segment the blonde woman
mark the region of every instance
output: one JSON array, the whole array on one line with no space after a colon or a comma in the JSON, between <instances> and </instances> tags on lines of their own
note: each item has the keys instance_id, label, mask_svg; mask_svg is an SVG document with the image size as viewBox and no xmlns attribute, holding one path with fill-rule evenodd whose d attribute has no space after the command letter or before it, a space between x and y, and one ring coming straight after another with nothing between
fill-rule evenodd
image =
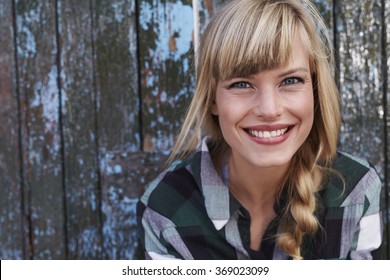
<instances>
[{"instance_id":1,"label":"blonde woman","mask_svg":"<svg viewBox=\"0 0 390 280\"><path fill-rule=\"evenodd\" d=\"M376 172L364 161L336 150L340 125L340 111L339 96L332 74L332 50L324 23L314 6L307 0L240 0L229 2L214 15L202 37L197 56L197 79L196 90L166 170L148 186L138 205L140 235L147 259L367 259L377 257L382 239L382 223L379 203L381 184Z\"/></svg>"}]
</instances>

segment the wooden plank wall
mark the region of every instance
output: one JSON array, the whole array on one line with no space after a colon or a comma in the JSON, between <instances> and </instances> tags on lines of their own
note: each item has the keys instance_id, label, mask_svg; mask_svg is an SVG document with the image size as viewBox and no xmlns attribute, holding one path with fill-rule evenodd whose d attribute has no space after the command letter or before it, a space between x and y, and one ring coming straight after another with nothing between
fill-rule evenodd
<instances>
[{"instance_id":1,"label":"wooden plank wall","mask_svg":"<svg viewBox=\"0 0 390 280\"><path fill-rule=\"evenodd\" d=\"M112 0L64 1L0 0L0 259L133 259L138 257L135 206L147 182L156 176L168 155L194 87L193 54L194 21L198 21L200 34L211 15L223 0L197 0L198 12L194 14L192 0ZM390 65L390 3L385 0L315 0L327 21L334 40L337 62L336 74L343 103L343 131L339 148L368 158L380 174L385 188L384 199L389 210L390 167L389 163L390 97L388 70ZM389 258L389 233L387 229L384 256ZM387 209L385 223L389 229Z\"/></svg>"}]
</instances>

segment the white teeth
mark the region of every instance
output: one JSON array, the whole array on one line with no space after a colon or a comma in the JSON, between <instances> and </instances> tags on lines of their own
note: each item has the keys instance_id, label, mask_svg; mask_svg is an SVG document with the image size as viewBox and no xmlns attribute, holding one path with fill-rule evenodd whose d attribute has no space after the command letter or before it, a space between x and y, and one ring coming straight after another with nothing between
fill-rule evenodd
<instances>
[{"instance_id":1,"label":"white teeth","mask_svg":"<svg viewBox=\"0 0 390 280\"><path fill-rule=\"evenodd\" d=\"M268 131L264 131L263 134L263 138L270 138L271 137L271 133Z\"/></svg>"},{"instance_id":2,"label":"white teeth","mask_svg":"<svg viewBox=\"0 0 390 280\"><path fill-rule=\"evenodd\" d=\"M282 135L287 132L288 128L286 128L282 129L273 131L265 131L249 130L249 133L253 136L260 138L268 139L269 138L277 137L281 135Z\"/></svg>"}]
</instances>

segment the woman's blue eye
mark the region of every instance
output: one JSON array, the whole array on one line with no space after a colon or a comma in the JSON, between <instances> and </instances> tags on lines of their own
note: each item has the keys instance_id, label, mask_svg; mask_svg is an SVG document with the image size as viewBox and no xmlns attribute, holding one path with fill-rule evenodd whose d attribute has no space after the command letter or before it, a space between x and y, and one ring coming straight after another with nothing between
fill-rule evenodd
<instances>
[{"instance_id":1,"label":"woman's blue eye","mask_svg":"<svg viewBox=\"0 0 390 280\"><path fill-rule=\"evenodd\" d=\"M250 85L246 82L242 81L238 82L236 82L230 85L230 88L248 88L249 86Z\"/></svg>"},{"instance_id":2,"label":"woman's blue eye","mask_svg":"<svg viewBox=\"0 0 390 280\"><path fill-rule=\"evenodd\" d=\"M303 79L296 77L288 77L290 78L285 78L287 79L283 80L282 84L285 85L294 85L298 83L303 82Z\"/></svg>"}]
</instances>

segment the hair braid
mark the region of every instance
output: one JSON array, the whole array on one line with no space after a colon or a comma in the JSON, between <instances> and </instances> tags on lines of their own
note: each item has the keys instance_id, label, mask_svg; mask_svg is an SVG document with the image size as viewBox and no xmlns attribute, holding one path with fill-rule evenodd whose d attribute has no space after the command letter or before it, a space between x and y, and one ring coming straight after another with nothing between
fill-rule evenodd
<instances>
[{"instance_id":1,"label":"hair braid","mask_svg":"<svg viewBox=\"0 0 390 280\"><path fill-rule=\"evenodd\" d=\"M290 180L281 192L286 191L288 204L284 210L285 212L282 218L279 228L279 233L277 237L277 242L280 248L288 254L294 259L302 259L300 248L304 234L314 234L320 225L315 215L316 205L316 192L320 189L322 178L322 167L315 162L315 158L311 156L312 152L304 151L305 147L302 147L300 153L302 156L297 155L292 165L293 167L290 173ZM307 143L306 147L310 146Z\"/></svg>"}]
</instances>

